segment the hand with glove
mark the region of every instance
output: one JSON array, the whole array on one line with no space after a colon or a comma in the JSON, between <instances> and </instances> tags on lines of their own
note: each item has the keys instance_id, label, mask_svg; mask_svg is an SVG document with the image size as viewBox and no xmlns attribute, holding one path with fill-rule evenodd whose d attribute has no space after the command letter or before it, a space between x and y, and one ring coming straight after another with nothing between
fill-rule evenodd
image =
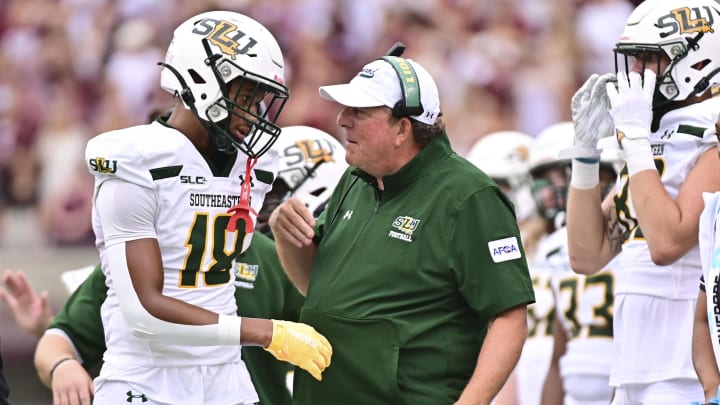
<instances>
[{"instance_id":1,"label":"hand with glove","mask_svg":"<svg viewBox=\"0 0 720 405\"><path fill-rule=\"evenodd\" d=\"M320 334L312 327L306 324L287 321L272 320L273 330L271 343L265 349L279 360L286 361L307 371L318 381L322 381L322 371L331 364L332 347L326 338Z\"/></svg>"},{"instance_id":2,"label":"hand with glove","mask_svg":"<svg viewBox=\"0 0 720 405\"><path fill-rule=\"evenodd\" d=\"M610 104L606 91L606 84L615 79L615 74L609 73L601 76L596 74L591 75L571 99L571 106L573 125L575 134L573 147L562 151L559 157L566 158L576 158L592 160L599 160L600 152L597 148L598 139L613 135L614 126L609 111Z\"/></svg>"},{"instance_id":3,"label":"hand with glove","mask_svg":"<svg viewBox=\"0 0 720 405\"><path fill-rule=\"evenodd\" d=\"M618 73L618 83L617 90L611 82L607 84L607 93L611 106L610 113L615 124L617 140L622 147L630 176L640 171L651 169L656 171L649 140L651 131L650 127L653 117L652 104L656 80L656 73L647 68L642 76L637 72L630 72L628 76L624 72Z\"/></svg>"},{"instance_id":4,"label":"hand with glove","mask_svg":"<svg viewBox=\"0 0 720 405\"><path fill-rule=\"evenodd\" d=\"M571 185L579 189L592 189L599 183L599 167L600 151L597 147L598 139L613 135L614 124L609 113L609 101L606 90L606 84L615 80L615 74L609 73L601 76L597 74L592 74L574 95L571 102L571 107L574 132L574 143L573 147L560 151L559 158L572 158L572 168Z\"/></svg>"}]
</instances>

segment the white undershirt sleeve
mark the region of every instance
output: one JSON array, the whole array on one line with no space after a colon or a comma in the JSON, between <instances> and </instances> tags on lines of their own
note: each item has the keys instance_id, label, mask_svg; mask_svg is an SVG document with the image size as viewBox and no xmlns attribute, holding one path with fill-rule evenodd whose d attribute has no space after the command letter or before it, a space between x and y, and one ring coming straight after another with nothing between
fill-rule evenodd
<instances>
[{"instance_id":1,"label":"white undershirt sleeve","mask_svg":"<svg viewBox=\"0 0 720 405\"><path fill-rule=\"evenodd\" d=\"M105 243L109 271L121 310L133 334L140 338L156 340L170 340L176 344L200 346L219 345L240 345L241 317L219 314L218 324L202 325L187 325L168 322L151 315L142 304L133 286L128 267L125 246L125 242L145 238L158 238L155 230L156 200L154 190L116 179L104 182L98 191L95 200L95 208L101 222Z\"/></svg>"}]
</instances>

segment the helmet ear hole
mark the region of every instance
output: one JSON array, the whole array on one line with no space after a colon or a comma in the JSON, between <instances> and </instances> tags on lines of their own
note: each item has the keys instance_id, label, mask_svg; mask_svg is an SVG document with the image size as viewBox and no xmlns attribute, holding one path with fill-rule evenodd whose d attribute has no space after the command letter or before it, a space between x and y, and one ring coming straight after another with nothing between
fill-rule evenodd
<instances>
[{"instance_id":1,"label":"helmet ear hole","mask_svg":"<svg viewBox=\"0 0 720 405\"><path fill-rule=\"evenodd\" d=\"M206 82L201 75L197 73L194 69L189 69L188 72L194 83L199 84L205 84Z\"/></svg>"}]
</instances>

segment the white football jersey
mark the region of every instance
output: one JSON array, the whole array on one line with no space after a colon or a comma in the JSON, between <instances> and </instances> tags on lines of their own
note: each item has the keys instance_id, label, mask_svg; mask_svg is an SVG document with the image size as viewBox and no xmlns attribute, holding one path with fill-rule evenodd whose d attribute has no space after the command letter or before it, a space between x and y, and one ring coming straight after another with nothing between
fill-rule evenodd
<instances>
[{"instance_id":1,"label":"white football jersey","mask_svg":"<svg viewBox=\"0 0 720 405\"><path fill-rule=\"evenodd\" d=\"M211 166L185 135L156 121L150 124L104 133L90 140L86 149L86 161L90 171L95 177L95 193L106 180L117 178L152 190L157 198L155 230L161 252L164 269L163 294L221 314L235 315L237 310L234 295L234 275L230 270L234 267L235 257L249 247L252 234L245 234L243 222L239 220L237 231L231 232L226 229L231 215L227 211L238 203L242 180L246 173L246 156L239 152L235 161L230 160L226 168L211 170ZM136 338L129 330L120 309L105 255L104 235L97 214L93 208L93 227L108 287L108 296L102 307L102 315L106 338L107 349L104 360L134 365L163 366L213 365L240 361L240 346L184 346ZM272 150L259 159L251 175L251 207L258 212L277 172L277 153ZM253 225L257 217L251 214Z\"/></svg>"},{"instance_id":2,"label":"white football jersey","mask_svg":"<svg viewBox=\"0 0 720 405\"><path fill-rule=\"evenodd\" d=\"M577 274L571 269L567 244L567 228L563 227L548 237L556 242L557 247L553 262L555 271L552 277L552 287L556 305L556 317L563 326L567 340L566 350L559 362L560 371L566 394L572 398L581 402L594 401L605 401L609 403L612 394L609 384L609 378L613 353L613 332L614 268L616 260L611 261L603 270L588 276ZM569 383L576 378L585 378L586 383L581 386ZM587 376L593 376L592 381ZM588 382L593 381L592 387Z\"/></svg>"},{"instance_id":3,"label":"white football jersey","mask_svg":"<svg viewBox=\"0 0 720 405\"><path fill-rule=\"evenodd\" d=\"M615 203L618 219L626 233L615 275L614 328L615 352L610 381L612 387L627 384L644 384L680 378L693 380L697 378L692 364L691 349L694 309L701 270L700 254L697 246L669 266L657 266L652 261L647 244L638 225L636 210L629 192L628 174L625 166L617 181ZM668 112L661 119L659 129L649 135L655 161L662 183L670 196L674 200L700 155L716 145L715 132L707 130L714 127L720 111L720 98L713 98Z\"/></svg>"},{"instance_id":4,"label":"white football jersey","mask_svg":"<svg viewBox=\"0 0 720 405\"><path fill-rule=\"evenodd\" d=\"M697 281L700 276L701 266L698 248L694 248L670 266L657 266L652 262L647 244L638 225L637 216L629 190L629 178L626 165L621 171L616 188L615 206L619 220L625 231L625 239L619 259L619 267L623 270L617 274L616 292L624 294L643 294L674 299L697 298ZM659 129L649 135L656 166L660 174L661 180L670 197L676 198L685 180L701 154L716 145L715 132L705 132L709 128L714 128L720 109L720 98L716 97L668 112L661 119Z\"/></svg>"},{"instance_id":5,"label":"white football jersey","mask_svg":"<svg viewBox=\"0 0 720 405\"><path fill-rule=\"evenodd\" d=\"M539 405L543 385L552 355L553 343L554 304L551 287L551 278L554 271L553 266L555 241L550 239L550 235L546 235L538 241L534 258L529 264L529 268L535 294L535 303L528 307L528 335L516 368L519 404L524 405Z\"/></svg>"}]
</instances>

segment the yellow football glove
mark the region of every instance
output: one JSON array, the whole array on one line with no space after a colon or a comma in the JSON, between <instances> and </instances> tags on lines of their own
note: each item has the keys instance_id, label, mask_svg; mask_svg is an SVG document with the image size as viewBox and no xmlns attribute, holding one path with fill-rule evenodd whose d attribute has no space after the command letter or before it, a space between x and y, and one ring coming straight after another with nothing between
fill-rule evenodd
<instances>
[{"instance_id":1,"label":"yellow football glove","mask_svg":"<svg viewBox=\"0 0 720 405\"><path fill-rule=\"evenodd\" d=\"M322 371L330 364L332 353L332 347L326 338L320 334L312 327L306 324L279 320L272 320L273 326L273 333L271 342L266 350L279 360L286 361L307 371L318 381L322 381Z\"/></svg>"}]
</instances>

